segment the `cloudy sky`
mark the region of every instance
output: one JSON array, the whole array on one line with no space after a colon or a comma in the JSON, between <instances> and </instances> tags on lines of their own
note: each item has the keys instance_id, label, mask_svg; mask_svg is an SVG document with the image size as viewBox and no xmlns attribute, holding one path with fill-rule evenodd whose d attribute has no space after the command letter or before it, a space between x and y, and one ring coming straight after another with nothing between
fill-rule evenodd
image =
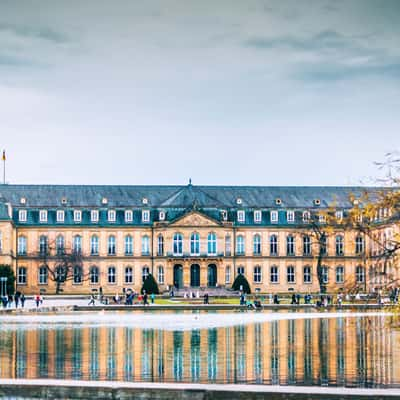
<instances>
[{"instance_id":1,"label":"cloudy sky","mask_svg":"<svg viewBox=\"0 0 400 400\"><path fill-rule=\"evenodd\" d=\"M186 184L190 176L195 184L307 185L340 185L357 184L377 174L373 161L381 160L385 152L400 148L400 1L396 0L286 0L118 1L30 1L0 0L0 147L7 150L7 180L11 183Z\"/></svg>"}]
</instances>

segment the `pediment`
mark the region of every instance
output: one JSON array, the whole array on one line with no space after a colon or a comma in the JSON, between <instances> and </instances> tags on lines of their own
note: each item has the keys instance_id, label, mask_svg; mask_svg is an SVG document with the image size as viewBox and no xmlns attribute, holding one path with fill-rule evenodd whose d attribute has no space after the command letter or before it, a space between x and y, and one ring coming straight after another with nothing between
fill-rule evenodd
<instances>
[{"instance_id":1,"label":"pediment","mask_svg":"<svg viewBox=\"0 0 400 400\"><path fill-rule=\"evenodd\" d=\"M201 213L194 211L193 211L177 219L170 224L172 226L191 226L195 227L200 226L208 227L213 226L219 226L220 224L215 220Z\"/></svg>"}]
</instances>

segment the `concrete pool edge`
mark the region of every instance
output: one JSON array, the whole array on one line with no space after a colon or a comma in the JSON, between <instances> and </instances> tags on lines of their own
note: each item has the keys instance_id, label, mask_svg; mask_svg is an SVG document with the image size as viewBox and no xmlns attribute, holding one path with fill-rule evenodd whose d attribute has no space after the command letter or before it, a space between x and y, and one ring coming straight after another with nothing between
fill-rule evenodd
<instances>
[{"instance_id":1,"label":"concrete pool edge","mask_svg":"<svg viewBox=\"0 0 400 400\"><path fill-rule=\"evenodd\" d=\"M376 399L400 399L400 389L367 389L361 388L286 386L231 384L162 383L107 381L85 381L46 379L31 380L27 379L0 379L0 397L34 398L53 399L59 398L68 399L96 398L107 399L155 399L164 400L172 398L176 400L185 399L197 400L220 399L262 399L266 398L275 400L298 399L302 400L327 399L357 399L369 397Z\"/></svg>"}]
</instances>

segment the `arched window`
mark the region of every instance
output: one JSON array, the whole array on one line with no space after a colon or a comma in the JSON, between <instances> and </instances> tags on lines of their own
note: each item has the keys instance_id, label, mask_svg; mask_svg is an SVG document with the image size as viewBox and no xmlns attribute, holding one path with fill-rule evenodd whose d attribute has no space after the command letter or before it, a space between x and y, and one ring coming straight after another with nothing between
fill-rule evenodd
<instances>
[{"instance_id":1,"label":"arched window","mask_svg":"<svg viewBox=\"0 0 400 400\"><path fill-rule=\"evenodd\" d=\"M108 266L108 283L111 284L115 284L116 282L116 268L114 266L110 266L109 268Z\"/></svg>"},{"instance_id":2,"label":"arched window","mask_svg":"<svg viewBox=\"0 0 400 400\"><path fill-rule=\"evenodd\" d=\"M18 267L17 274L17 281L19 285L26 285L27 283L27 268L25 267Z\"/></svg>"},{"instance_id":3,"label":"arched window","mask_svg":"<svg viewBox=\"0 0 400 400\"><path fill-rule=\"evenodd\" d=\"M42 256L47 254L48 252L48 241L47 236L43 235L41 235L39 239L39 252Z\"/></svg>"},{"instance_id":4,"label":"arched window","mask_svg":"<svg viewBox=\"0 0 400 400\"><path fill-rule=\"evenodd\" d=\"M295 239L293 235L288 235L287 238L287 255L290 256L294 256L295 254Z\"/></svg>"},{"instance_id":5,"label":"arched window","mask_svg":"<svg viewBox=\"0 0 400 400\"><path fill-rule=\"evenodd\" d=\"M160 284L164 284L164 267L162 266L158 266L158 283Z\"/></svg>"},{"instance_id":6,"label":"arched window","mask_svg":"<svg viewBox=\"0 0 400 400\"><path fill-rule=\"evenodd\" d=\"M337 256L343 256L344 254L344 240L342 235L337 235L335 239L336 255Z\"/></svg>"},{"instance_id":7,"label":"arched window","mask_svg":"<svg viewBox=\"0 0 400 400\"><path fill-rule=\"evenodd\" d=\"M253 277L254 283L261 283L262 281L262 270L261 266L255 266L254 269L253 273Z\"/></svg>"},{"instance_id":8,"label":"arched window","mask_svg":"<svg viewBox=\"0 0 400 400\"><path fill-rule=\"evenodd\" d=\"M200 235L197 233L195 232L191 234L190 239L190 251L191 255L199 255L200 253Z\"/></svg>"},{"instance_id":9,"label":"arched window","mask_svg":"<svg viewBox=\"0 0 400 400\"><path fill-rule=\"evenodd\" d=\"M83 266L76 265L73 269L73 282L74 284L78 284L82 283L83 274L82 267Z\"/></svg>"},{"instance_id":10,"label":"arched window","mask_svg":"<svg viewBox=\"0 0 400 400\"><path fill-rule=\"evenodd\" d=\"M41 265L38 272L38 282L40 285L44 285L48 284L48 270L46 266L45 265Z\"/></svg>"},{"instance_id":11,"label":"arched window","mask_svg":"<svg viewBox=\"0 0 400 400\"><path fill-rule=\"evenodd\" d=\"M27 240L25 236L19 236L18 239L18 255L26 255L27 253Z\"/></svg>"},{"instance_id":12,"label":"arched window","mask_svg":"<svg viewBox=\"0 0 400 400\"><path fill-rule=\"evenodd\" d=\"M364 239L361 235L357 235L355 241L355 252L356 254L360 254L364 253Z\"/></svg>"},{"instance_id":13,"label":"arched window","mask_svg":"<svg viewBox=\"0 0 400 400\"><path fill-rule=\"evenodd\" d=\"M303 254L304 256L308 256L311 255L311 239L309 235L305 235L304 237L303 235Z\"/></svg>"},{"instance_id":14,"label":"arched window","mask_svg":"<svg viewBox=\"0 0 400 400\"><path fill-rule=\"evenodd\" d=\"M215 233L209 233L208 235L207 242L208 254L211 255L216 255L217 253L217 238Z\"/></svg>"},{"instance_id":15,"label":"arched window","mask_svg":"<svg viewBox=\"0 0 400 400\"><path fill-rule=\"evenodd\" d=\"M108 238L108 255L115 255L116 253L116 239L114 235L110 235Z\"/></svg>"},{"instance_id":16,"label":"arched window","mask_svg":"<svg viewBox=\"0 0 400 400\"><path fill-rule=\"evenodd\" d=\"M98 255L99 253L99 239L97 235L92 235L90 242L91 255Z\"/></svg>"},{"instance_id":17,"label":"arched window","mask_svg":"<svg viewBox=\"0 0 400 400\"><path fill-rule=\"evenodd\" d=\"M159 234L157 240L157 255L159 256L163 256L164 254L164 239L163 235Z\"/></svg>"},{"instance_id":18,"label":"arched window","mask_svg":"<svg viewBox=\"0 0 400 400\"><path fill-rule=\"evenodd\" d=\"M278 254L278 239L277 235L271 235L270 238L270 255L273 256L277 256Z\"/></svg>"},{"instance_id":19,"label":"arched window","mask_svg":"<svg viewBox=\"0 0 400 400\"><path fill-rule=\"evenodd\" d=\"M142 269L142 281L144 282L146 280L150 273L149 267L145 266Z\"/></svg>"},{"instance_id":20,"label":"arched window","mask_svg":"<svg viewBox=\"0 0 400 400\"><path fill-rule=\"evenodd\" d=\"M253 251L254 255L260 255L261 253L261 235L257 234L253 236Z\"/></svg>"},{"instance_id":21,"label":"arched window","mask_svg":"<svg viewBox=\"0 0 400 400\"><path fill-rule=\"evenodd\" d=\"M82 237L79 235L75 235L73 241L73 249L75 254L80 254L82 251Z\"/></svg>"},{"instance_id":22,"label":"arched window","mask_svg":"<svg viewBox=\"0 0 400 400\"><path fill-rule=\"evenodd\" d=\"M245 253L245 243L244 238L242 235L238 235L236 241L236 254L239 255L244 255Z\"/></svg>"},{"instance_id":23,"label":"arched window","mask_svg":"<svg viewBox=\"0 0 400 400\"><path fill-rule=\"evenodd\" d=\"M182 255L183 253L183 238L182 234L178 233L175 233L173 237L173 254L176 255Z\"/></svg>"},{"instance_id":24,"label":"arched window","mask_svg":"<svg viewBox=\"0 0 400 400\"><path fill-rule=\"evenodd\" d=\"M125 268L125 282L126 284L130 284L133 283L133 268L129 266Z\"/></svg>"},{"instance_id":25,"label":"arched window","mask_svg":"<svg viewBox=\"0 0 400 400\"><path fill-rule=\"evenodd\" d=\"M342 266L337 266L336 269L336 283L343 283L344 281L344 267Z\"/></svg>"},{"instance_id":26,"label":"arched window","mask_svg":"<svg viewBox=\"0 0 400 400\"><path fill-rule=\"evenodd\" d=\"M57 255L61 255L64 254L65 250L65 243L64 236L62 235L58 235L56 238L56 251Z\"/></svg>"},{"instance_id":27,"label":"arched window","mask_svg":"<svg viewBox=\"0 0 400 400\"><path fill-rule=\"evenodd\" d=\"M356 283L364 283L365 281L365 268L362 266L357 266L356 269Z\"/></svg>"},{"instance_id":28,"label":"arched window","mask_svg":"<svg viewBox=\"0 0 400 400\"><path fill-rule=\"evenodd\" d=\"M93 284L98 284L99 282L99 268L96 266L91 266L90 269L90 274L89 272L90 278L90 283Z\"/></svg>"},{"instance_id":29,"label":"arched window","mask_svg":"<svg viewBox=\"0 0 400 400\"><path fill-rule=\"evenodd\" d=\"M133 253L133 239L131 235L127 235L126 237L125 235L125 255L132 255Z\"/></svg>"},{"instance_id":30,"label":"arched window","mask_svg":"<svg viewBox=\"0 0 400 400\"><path fill-rule=\"evenodd\" d=\"M288 266L287 269L287 283L295 283L295 270L294 266Z\"/></svg>"},{"instance_id":31,"label":"arched window","mask_svg":"<svg viewBox=\"0 0 400 400\"><path fill-rule=\"evenodd\" d=\"M148 256L150 253L150 241L148 236L146 235L142 237L142 255Z\"/></svg>"},{"instance_id":32,"label":"arched window","mask_svg":"<svg viewBox=\"0 0 400 400\"><path fill-rule=\"evenodd\" d=\"M237 269L237 274L239 275L243 275L245 274L245 270L244 266L238 266Z\"/></svg>"},{"instance_id":33,"label":"arched window","mask_svg":"<svg viewBox=\"0 0 400 400\"><path fill-rule=\"evenodd\" d=\"M279 281L279 270L278 266L271 266L270 269L270 282L273 283L278 283Z\"/></svg>"},{"instance_id":34,"label":"arched window","mask_svg":"<svg viewBox=\"0 0 400 400\"><path fill-rule=\"evenodd\" d=\"M310 283L312 282L312 278L311 267L309 266L304 266L303 269L303 282L306 283Z\"/></svg>"}]
</instances>

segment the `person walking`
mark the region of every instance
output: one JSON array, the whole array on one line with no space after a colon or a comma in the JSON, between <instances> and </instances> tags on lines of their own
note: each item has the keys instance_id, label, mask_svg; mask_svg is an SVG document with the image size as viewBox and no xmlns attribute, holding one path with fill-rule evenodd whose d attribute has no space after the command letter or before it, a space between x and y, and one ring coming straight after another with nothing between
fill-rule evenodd
<instances>
[{"instance_id":1,"label":"person walking","mask_svg":"<svg viewBox=\"0 0 400 400\"><path fill-rule=\"evenodd\" d=\"M151 304L154 304L155 297L154 293L151 293L150 297L151 301Z\"/></svg>"},{"instance_id":2,"label":"person walking","mask_svg":"<svg viewBox=\"0 0 400 400\"><path fill-rule=\"evenodd\" d=\"M95 304L95 296L92 294L90 298L90 302L88 303L89 307L90 305L94 306Z\"/></svg>"},{"instance_id":3,"label":"person walking","mask_svg":"<svg viewBox=\"0 0 400 400\"><path fill-rule=\"evenodd\" d=\"M24 308L25 301L25 297L24 293L22 293L20 299L21 303L21 307Z\"/></svg>"},{"instance_id":4,"label":"person walking","mask_svg":"<svg viewBox=\"0 0 400 400\"><path fill-rule=\"evenodd\" d=\"M16 308L18 308L20 297L20 293L21 292L17 291L14 296L14 299Z\"/></svg>"},{"instance_id":5,"label":"person walking","mask_svg":"<svg viewBox=\"0 0 400 400\"><path fill-rule=\"evenodd\" d=\"M143 304L144 306L148 305L148 296L146 292L144 292L143 297Z\"/></svg>"},{"instance_id":6,"label":"person walking","mask_svg":"<svg viewBox=\"0 0 400 400\"><path fill-rule=\"evenodd\" d=\"M41 298L40 294L38 294L35 296L35 301L37 309L38 308L41 302Z\"/></svg>"}]
</instances>

